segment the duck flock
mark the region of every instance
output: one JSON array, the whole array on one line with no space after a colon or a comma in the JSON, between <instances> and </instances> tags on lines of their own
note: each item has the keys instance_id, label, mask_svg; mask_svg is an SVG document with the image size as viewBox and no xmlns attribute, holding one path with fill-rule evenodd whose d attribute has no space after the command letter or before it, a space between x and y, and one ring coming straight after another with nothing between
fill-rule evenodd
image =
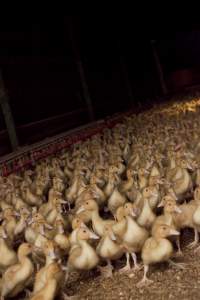
<instances>
[{"instance_id":1,"label":"duck flock","mask_svg":"<svg viewBox=\"0 0 200 300\"><path fill-rule=\"evenodd\" d=\"M75 144L70 148L52 157L39 161L34 169L29 169L17 174L12 174L7 177L0 177L0 282L1 300L21 295L22 292L26 292L26 299L37 300L52 300L58 295L65 300L71 298L63 291L73 271L84 272L97 268L101 277L111 277L116 272L130 274L144 267L144 275L140 282L133 283L139 288L151 283L151 265L165 261L169 262L169 267L185 268L184 264L174 262L173 255L182 253L180 235L184 228L192 228L194 232L194 241L187 247L194 248L195 252L199 251L200 207L200 99L173 103L158 106L137 115L133 114L111 129L105 129L103 133L97 134L84 142ZM113 267L113 262L124 256L126 260L123 267L117 270ZM138 264L138 255L141 259Z\"/></svg>"}]
</instances>

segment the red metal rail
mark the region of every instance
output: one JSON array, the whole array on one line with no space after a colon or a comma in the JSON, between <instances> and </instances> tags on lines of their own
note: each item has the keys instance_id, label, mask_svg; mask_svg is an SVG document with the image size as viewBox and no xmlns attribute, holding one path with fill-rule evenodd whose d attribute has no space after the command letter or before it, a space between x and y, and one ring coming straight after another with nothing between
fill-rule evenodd
<instances>
[{"instance_id":1,"label":"red metal rail","mask_svg":"<svg viewBox=\"0 0 200 300\"><path fill-rule=\"evenodd\" d=\"M88 124L55 136L51 138L48 138L38 143L33 144L29 146L21 148L21 149L8 155L4 156L0 158L0 175L6 176L11 173L16 172L31 166L35 164L39 160L71 146L71 145L81 141L85 140L93 135L102 132L106 128L111 128L123 120L125 116L130 114L131 112L121 114L117 114L109 118Z\"/></svg>"}]
</instances>

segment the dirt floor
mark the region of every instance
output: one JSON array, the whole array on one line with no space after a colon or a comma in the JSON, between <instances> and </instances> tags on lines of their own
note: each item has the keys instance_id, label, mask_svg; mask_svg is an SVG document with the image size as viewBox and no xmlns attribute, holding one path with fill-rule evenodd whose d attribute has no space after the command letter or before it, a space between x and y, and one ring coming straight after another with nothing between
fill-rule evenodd
<instances>
[{"instance_id":1,"label":"dirt floor","mask_svg":"<svg viewBox=\"0 0 200 300\"><path fill-rule=\"evenodd\" d=\"M115 268L115 272L113 278L103 279L96 272L85 275L81 274L80 277L77 273L68 283L65 291L70 295L76 295L75 299L96 300L100 299L109 300L116 299L121 300L154 299L179 299L183 300L196 299L200 299L200 250L198 254L194 254L194 250L190 250L186 247L192 240L192 231L188 230L185 230L182 239L183 253L184 253L183 257L175 257L173 261L186 263L185 270L178 270L166 263L153 266L150 269L149 276L154 282L154 283L142 289L138 289L136 286L137 282L143 277L143 270L136 273L132 273L128 275L122 275L117 272L117 269L125 264L125 260L122 259Z\"/></svg>"}]
</instances>

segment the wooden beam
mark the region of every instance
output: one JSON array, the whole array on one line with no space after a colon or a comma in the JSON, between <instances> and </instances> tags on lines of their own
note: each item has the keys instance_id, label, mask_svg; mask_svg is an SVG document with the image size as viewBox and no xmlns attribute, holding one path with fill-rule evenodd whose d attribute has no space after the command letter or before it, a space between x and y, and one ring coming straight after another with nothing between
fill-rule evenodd
<instances>
[{"instance_id":1,"label":"wooden beam","mask_svg":"<svg viewBox=\"0 0 200 300\"><path fill-rule=\"evenodd\" d=\"M154 58L156 66L157 71L160 84L163 95L165 95L169 92L168 91L167 87L165 83L163 70L160 61L155 45L155 41L153 40L151 40L151 45Z\"/></svg>"},{"instance_id":2,"label":"wooden beam","mask_svg":"<svg viewBox=\"0 0 200 300\"><path fill-rule=\"evenodd\" d=\"M15 127L14 121L9 103L9 98L6 92L2 76L1 71L0 72L0 103L7 129L10 141L12 148L13 151L17 149L19 145L19 144L16 132Z\"/></svg>"}]
</instances>

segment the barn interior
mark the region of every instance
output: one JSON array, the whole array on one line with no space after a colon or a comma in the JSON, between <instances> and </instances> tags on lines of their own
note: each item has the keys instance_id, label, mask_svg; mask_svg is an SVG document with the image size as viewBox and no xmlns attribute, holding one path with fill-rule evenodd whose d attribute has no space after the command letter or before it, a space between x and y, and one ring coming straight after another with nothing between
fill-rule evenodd
<instances>
[{"instance_id":1,"label":"barn interior","mask_svg":"<svg viewBox=\"0 0 200 300\"><path fill-rule=\"evenodd\" d=\"M144 28L128 17L123 21L115 16L81 16L71 16L36 18L19 18L15 21L2 20L0 26L0 207L0 285L1 299L29 299L33 300L66 299L197 299L200 291L199 245L200 215L200 117L200 26L196 24L156 24L151 23Z\"/></svg>"}]
</instances>

